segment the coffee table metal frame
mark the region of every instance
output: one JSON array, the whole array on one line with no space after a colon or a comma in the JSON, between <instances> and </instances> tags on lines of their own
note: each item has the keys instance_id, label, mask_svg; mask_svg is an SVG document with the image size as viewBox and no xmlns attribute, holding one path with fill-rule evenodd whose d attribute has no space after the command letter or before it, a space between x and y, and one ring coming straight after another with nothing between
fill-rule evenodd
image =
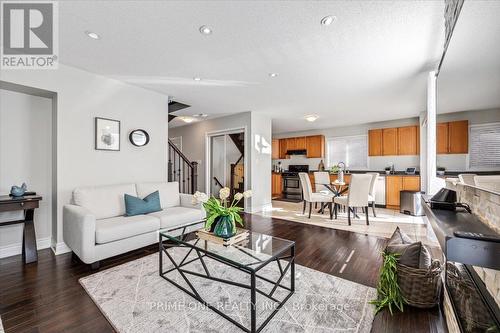
<instances>
[{"instance_id":1,"label":"coffee table metal frame","mask_svg":"<svg viewBox=\"0 0 500 333\"><path fill-rule=\"evenodd\" d=\"M289 241L289 245L284 247L278 252L265 260L263 260L255 256L244 247L236 245L232 245L244 254L253 258L257 262L245 265L211 252L207 249L195 246L202 240L198 239L193 243L186 242L186 231L189 227L204 223L204 220L176 228L161 231L159 245L159 275L166 280L241 329L246 332L260 332L293 294L295 290L295 242ZM187 277L194 276L231 285L250 290L250 328L246 327L203 299L195 287ZM237 269L250 275L250 285L230 280L218 278L211 275L204 259L206 257L215 260L228 266ZM277 304L273 312L257 328L256 315L256 298L258 293L271 300ZM276 282L263 276L258 274L258 271L272 262L276 262L280 271L280 275ZM190 249L180 263L176 262L167 250L177 247ZM188 289L180 285L166 275L173 271L177 271L189 287ZM188 270L182 267L199 260L203 267L204 274ZM256 287L256 283L257 278L274 285L273 289L268 293ZM281 301L272 296L279 287L288 291L287 296ZM174 267L163 272L163 254L165 254ZM291 275L290 286L284 286L281 282L289 270ZM167 232L183 229L181 235L176 237L168 235ZM194 259L186 260L193 251L197 254ZM287 264L284 268L280 260L284 260Z\"/></svg>"}]
</instances>

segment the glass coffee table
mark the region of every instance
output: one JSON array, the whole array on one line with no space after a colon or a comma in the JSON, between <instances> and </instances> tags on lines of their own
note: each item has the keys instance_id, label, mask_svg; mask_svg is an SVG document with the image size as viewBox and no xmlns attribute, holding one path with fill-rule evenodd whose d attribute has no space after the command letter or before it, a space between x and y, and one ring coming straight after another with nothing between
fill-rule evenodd
<instances>
[{"instance_id":1,"label":"glass coffee table","mask_svg":"<svg viewBox=\"0 0 500 333\"><path fill-rule=\"evenodd\" d=\"M160 231L159 254L159 275L169 282L246 332L260 332L292 295L295 290L295 242L251 231L247 239L229 246L225 246L197 238L187 241L185 232L188 228L184 227ZM217 308L201 296L199 291L202 287L192 281L201 278L249 290L250 296L250 328L245 326ZM235 269L246 274L238 274L242 276L250 276L242 281L217 277L211 271L211 264L212 260L222 264L230 269ZM257 327L257 293L273 303L272 311L264 317L262 322ZM175 273L179 274L187 286L182 286L169 275ZM273 277L261 275L262 269L267 272L273 268ZM191 269L193 263L200 263L202 268L197 271ZM204 221L200 221L186 226L193 227L199 224L202 229ZM172 251L183 251L182 255L176 258ZM256 285L262 285L266 284L270 290L264 290ZM274 297L278 289L282 299ZM282 284L285 278L289 280L289 285Z\"/></svg>"}]
</instances>

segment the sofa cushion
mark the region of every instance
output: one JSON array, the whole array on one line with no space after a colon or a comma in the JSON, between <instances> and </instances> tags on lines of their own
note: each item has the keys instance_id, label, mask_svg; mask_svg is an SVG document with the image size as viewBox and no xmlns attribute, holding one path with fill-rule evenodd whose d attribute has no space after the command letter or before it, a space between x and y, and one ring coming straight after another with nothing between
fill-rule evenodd
<instances>
[{"instance_id":1,"label":"sofa cushion","mask_svg":"<svg viewBox=\"0 0 500 333\"><path fill-rule=\"evenodd\" d=\"M160 211L161 209L159 196L159 192L155 191L142 199L138 197L133 196L126 194L124 195L126 210L126 216L132 216L150 213Z\"/></svg>"},{"instance_id":2,"label":"sofa cushion","mask_svg":"<svg viewBox=\"0 0 500 333\"><path fill-rule=\"evenodd\" d=\"M398 262L406 266L416 268L427 269L431 266L432 258L427 248L420 242L415 242L397 227L395 231L388 242L386 250L390 253L395 253L400 254Z\"/></svg>"},{"instance_id":3,"label":"sofa cushion","mask_svg":"<svg viewBox=\"0 0 500 333\"><path fill-rule=\"evenodd\" d=\"M205 218L205 213L203 210L199 209L178 206L164 209L162 211L149 214L147 216L154 216L159 218L161 222L161 228L168 228L173 227L192 222L195 222Z\"/></svg>"},{"instance_id":4,"label":"sofa cushion","mask_svg":"<svg viewBox=\"0 0 500 333\"><path fill-rule=\"evenodd\" d=\"M96 220L96 244L102 244L119 240L150 232L158 230L160 226L160 220L154 216L142 215L138 215L134 216L126 217L125 216Z\"/></svg>"},{"instance_id":5,"label":"sofa cushion","mask_svg":"<svg viewBox=\"0 0 500 333\"><path fill-rule=\"evenodd\" d=\"M151 182L147 183L141 183L137 184L137 193L139 197L144 197L149 194L155 191L159 191L160 195L160 201L162 210L163 209L180 205L179 188L178 182Z\"/></svg>"},{"instance_id":6,"label":"sofa cushion","mask_svg":"<svg viewBox=\"0 0 500 333\"><path fill-rule=\"evenodd\" d=\"M110 218L111 217L121 216L125 214L124 194L127 194L137 196L136 188L135 184L122 184L120 185L114 185L90 187L84 187L75 189L73 193L73 200L76 205L86 208L98 219Z\"/></svg>"}]
</instances>

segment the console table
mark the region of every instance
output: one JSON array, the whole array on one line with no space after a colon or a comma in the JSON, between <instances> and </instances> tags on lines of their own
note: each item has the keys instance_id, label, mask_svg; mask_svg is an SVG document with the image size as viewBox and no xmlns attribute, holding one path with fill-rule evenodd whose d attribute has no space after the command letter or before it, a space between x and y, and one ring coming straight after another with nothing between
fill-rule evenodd
<instances>
[{"instance_id":1,"label":"console table","mask_svg":"<svg viewBox=\"0 0 500 333\"><path fill-rule=\"evenodd\" d=\"M0 226L19 224L24 224L22 247L22 256L25 264L35 262L37 261L37 252L36 237L34 223L34 210L39 207L39 202L43 197L34 195L34 196L15 197L5 196L0 196L0 212L16 211L20 210L24 210L24 219L4 222L0 222Z\"/></svg>"}]
</instances>

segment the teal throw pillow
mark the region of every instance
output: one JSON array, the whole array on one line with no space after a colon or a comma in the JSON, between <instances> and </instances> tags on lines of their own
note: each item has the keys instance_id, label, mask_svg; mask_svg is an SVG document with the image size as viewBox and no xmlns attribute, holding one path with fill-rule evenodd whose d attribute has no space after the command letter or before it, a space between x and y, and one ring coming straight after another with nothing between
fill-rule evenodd
<instances>
[{"instance_id":1,"label":"teal throw pillow","mask_svg":"<svg viewBox=\"0 0 500 333\"><path fill-rule=\"evenodd\" d=\"M126 212L126 216L132 216L146 214L159 211L161 210L159 191L155 191L147 196L143 199L127 194L124 195Z\"/></svg>"}]
</instances>

